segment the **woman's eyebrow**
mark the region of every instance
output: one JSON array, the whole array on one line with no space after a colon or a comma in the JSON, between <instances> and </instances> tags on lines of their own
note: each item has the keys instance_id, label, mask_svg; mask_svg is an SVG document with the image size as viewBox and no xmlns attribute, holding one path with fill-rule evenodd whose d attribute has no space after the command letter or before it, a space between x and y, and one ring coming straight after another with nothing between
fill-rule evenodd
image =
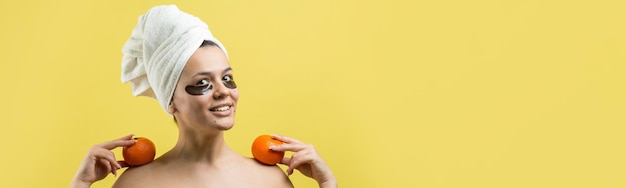
<instances>
[{"instance_id":1,"label":"woman's eyebrow","mask_svg":"<svg viewBox=\"0 0 626 188\"><path fill-rule=\"evenodd\" d=\"M212 76L212 73L210 72L200 72L191 77L202 76L206 76L204 75ZM221 72L224 73L225 73L229 71L232 71L232 68L230 67L228 67Z\"/></svg>"},{"instance_id":2,"label":"woman's eyebrow","mask_svg":"<svg viewBox=\"0 0 626 188\"><path fill-rule=\"evenodd\" d=\"M232 71L232 68L230 67L228 67L222 71L222 73L229 72L227 71Z\"/></svg>"}]
</instances>

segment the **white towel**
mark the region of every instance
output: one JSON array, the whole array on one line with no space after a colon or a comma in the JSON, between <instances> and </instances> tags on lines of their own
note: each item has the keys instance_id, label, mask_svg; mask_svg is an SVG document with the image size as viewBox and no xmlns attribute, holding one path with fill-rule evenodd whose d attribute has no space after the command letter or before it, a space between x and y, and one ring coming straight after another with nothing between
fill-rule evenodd
<instances>
[{"instance_id":1,"label":"white towel","mask_svg":"<svg viewBox=\"0 0 626 188\"><path fill-rule=\"evenodd\" d=\"M226 54L226 50L223 46L212 34L205 23L198 18L187 13L181 11L174 5L164 5L151 8L146 14L140 16L137 25L133 30L131 36L122 48L123 55L122 64L122 72L121 79L123 83L131 82L133 96L145 96L156 98L159 102L164 110L168 113L168 105L171 101L174 90L184 67L190 57L199 47L204 40L208 40L216 43Z\"/></svg>"}]
</instances>

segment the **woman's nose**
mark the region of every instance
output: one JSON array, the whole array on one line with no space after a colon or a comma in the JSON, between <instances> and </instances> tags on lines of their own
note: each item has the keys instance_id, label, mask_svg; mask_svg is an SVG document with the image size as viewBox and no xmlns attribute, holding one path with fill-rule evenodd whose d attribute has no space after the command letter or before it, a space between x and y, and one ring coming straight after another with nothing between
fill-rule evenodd
<instances>
[{"instance_id":1,"label":"woman's nose","mask_svg":"<svg viewBox=\"0 0 626 188\"><path fill-rule=\"evenodd\" d=\"M217 99L225 97L229 95L229 89L223 84L225 83L219 83L214 85L214 89L213 98Z\"/></svg>"}]
</instances>

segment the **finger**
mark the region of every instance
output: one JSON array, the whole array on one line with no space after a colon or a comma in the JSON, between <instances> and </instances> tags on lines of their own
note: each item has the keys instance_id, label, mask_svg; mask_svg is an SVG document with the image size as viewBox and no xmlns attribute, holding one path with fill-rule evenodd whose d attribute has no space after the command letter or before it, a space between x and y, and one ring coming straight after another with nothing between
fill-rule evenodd
<instances>
[{"instance_id":1,"label":"finger","mask_svg":"<svg viewBox=\"0 0 626 188\"><path fill-rule=\"evenodd\" d=\"M303 155L300 157L292 157L290 164L287 170L287 174L289 175L293 174L294 169L296 169L302 165L303 164L309 163L312 160L309 155Z\"/></svg>"},{"instance_id":2,"label":"finger","mask_svg":"<svg viewBox=\"0 0 626 188\"><path fill-rule=\"evenodd\" d=\"M287 157L284 157L279 163L279 164L283 164L289 166L291 162L291 158Z\"/></svg>"},{"instance_id":3,"label":"finger","mask_svg":"<svg viewBox=\"0 0 626 188\"><path fill-rule=\"evenodd\" d=\"M114 176L115 178L117 175L117 171L119 164L118 164L115 162L111 163L109 163L111 167L111 172Z\"/></svg>"},{"instance_id":4,"label":"finger","mask_svg":"<svg viewBox=\"0 0 626 188\"><path fill-rule=\"evenodd\" d=\"M297 152L292 155L291 158L290 164L291 166L294 162L303 160L307 159L309 160L313 158L310 155L311 152L307 151L300 151L302 152Z\"/></svg>"},{"instance_id":5,"label":"finger","mask_svg":"<svg viewBox=\"0 0 626 188\"><path fill-rule=\"evenodd\" d=\"M128 135L127 135L117 139L115 140L128 140L133 139L131 138L135 135L134 134L130 134Z\"/></svg>"},{"instance_id":6,"label":"finger","mask_svg":"<svg viewBox=\"0 0 626 188\"><path fill-rule=\"evenodd\" d=\"M126 162L124 161L117 161L117 162L122 168L129 167L131 166Z\"/></svg>"},{"instance_id":7,"label":"finger","mask_svg":"<svg viewBox=\"0 0 626 188\"><path fill-rule=\"evenodd\" d=\"M101 170L106 172L108 171L111 171L112 169L111 165L109 161L103 158L99 158L97 164L98 162L99 167L104 169Z\"/></svg>"},{"instance_id":8,"label":"finger","mask_svg":"<svg viewBox=\"0 0 626 188\"><path fill-rule=\"evenodd\" d=\"M100 144L100 146L108 150L111 150L117 147L121 147L133 145L136 141L137 142L136 140L132 139L132 135L128 135L130 136L122 137L124 138L114 140Z\"/></svg>"},{"instance_id":9,"label":"finger","mask_svg":"<svg viewBox=\"0 0 626 188\"><path fill-rule=\"evenodd\" d=\"M300 141L295 139L284 136L281 136L276 134L272 134L271 136L276 139L277 139L286 143L293 143L302 144L304 143Z\"/></svg>"},{"instance_id":10,"label":"finger","mask_svg":"<svg viewBox=\"0 0 626 188\"><path fill-rule=\"evenodd\" d=\"M286 170L286 172L288 176L293 174L294 168L290 167Z\"/></svg>"},{"instance_id":11,"label":"finger","mask_svg":"<svg viewBox=\"0 0 626 188\"><path fill-rule=\"evenodd\" d=\"M291 168L291 164L292 158L286 157L285 157L278 163L288 166L288 169L286 171L287 175L291 175L293 173L293 169Z\"/></svg>"},{"instance_id":12,"label":"finger","mask_svg":"<svg viewBox=\"0 0 626 188\"><path fill-rule=\"evenodd\" d=\"M273 145L268 148L274 151L287 151L298 152L313 147L312 145L304 144L283 144L279 145Z\"/></svg>"},{"instance_id":13,"label":"finger","mask_svg":"<svg viewBox=\"0 0 626 188\"><path fill-rule=\"evenodd\" d=\"M117 162L114 155L111 151L103 149L99 149L101 150L95 151L94 156L100 159L103 159L111 163L111 166L119 168L121 168L121 165L117 163Z\"/></svg>"}]
</instances>

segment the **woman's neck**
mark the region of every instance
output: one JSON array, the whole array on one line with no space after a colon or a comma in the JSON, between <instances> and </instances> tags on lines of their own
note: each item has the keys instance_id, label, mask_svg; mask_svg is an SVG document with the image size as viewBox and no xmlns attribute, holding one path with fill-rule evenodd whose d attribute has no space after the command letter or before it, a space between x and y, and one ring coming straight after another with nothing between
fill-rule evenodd
<instances>
[{"instance_id":1,"label":"woman's neck","mask_svg":"<svg viewBox=\"0 0 626 188\"><path fill-rule=\"evenodd\" d=\"M223 135L223 131L190 130L180 129L179 132L179 137L176 145L168 154L172 159L187 162L198 162L210 164L215 164L227 159L232 155L235 154L225 143Z\"/></svg>"}]
</instances>

